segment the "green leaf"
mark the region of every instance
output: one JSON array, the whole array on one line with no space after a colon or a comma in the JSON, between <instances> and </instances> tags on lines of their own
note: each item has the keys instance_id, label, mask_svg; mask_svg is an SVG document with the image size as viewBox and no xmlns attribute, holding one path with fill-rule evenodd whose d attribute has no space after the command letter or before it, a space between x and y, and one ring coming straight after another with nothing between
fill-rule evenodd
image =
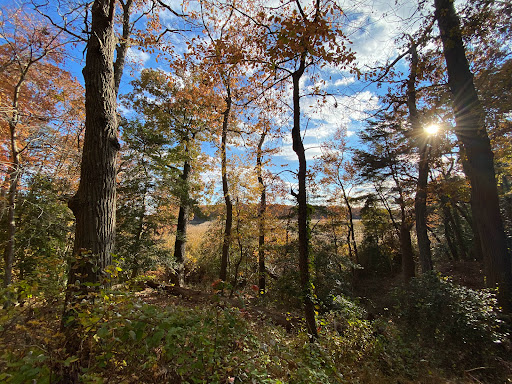
<instances>
[{"instance_id":1,"label":"green leaf","mask_svg":"<svg viewBox=\"0 0 512 384\"><path fill-rule=\"evenodd\" d=\"M165 331L163 330L159 330L153 334L148 340L148 345L150 348L155 347L159 344L163 337L165 333Z\"/></svg>"},{"instance_id":2,"label":"green leaf","mask_svg":"<svg viewBox=\"0 0 512 384\"><path fill-rule=\"evenodd\" d=\"M65 367L69 367L71 363L76 362L79 358L75 356L71 356L67 358L63 363Z\"/></svg>"},{"instance_id":3,"label":"green leaf","mask_svg":"<svg viewBox=\"0 0 512 384\"><path fill-rule=\"evenodd\" d=\"M97 335L101 338L103 338L109 335L109 331L107 327L106 326L102 326L99 330L98 328Z\"/></svg>"}]
</instances>

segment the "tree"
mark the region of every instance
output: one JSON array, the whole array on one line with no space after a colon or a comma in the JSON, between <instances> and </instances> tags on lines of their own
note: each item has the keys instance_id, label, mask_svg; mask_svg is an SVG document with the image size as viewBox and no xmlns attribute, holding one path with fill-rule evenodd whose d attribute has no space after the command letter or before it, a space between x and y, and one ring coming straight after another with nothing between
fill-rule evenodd
<instances>
[{"instance_id":1,"label":"tree","mask_svg":"<svg viewBox=\"0 0 512 384\"><path fill-rule=\"evenodd\" d=\"M165 240L163 234L171 219L169 205L172 205L168 183L169 178L159 172L152 157L156 157L161 153L162 141L159 135L139 121L123 121L121 124L123 133L121 138L124 142L118 176L119 180L117 206L116 255L123 261L121 265L124 270L130 271L130 277L135 278L142 270L146 270L158 263L164 264L169 258L169 249L164 246Z\"/></svg>"},{"instance_id":2,"label":"tree","mask_svg":"<svg viewBox=\"0 0 512 384\"><path fill-rule=\"evenodd\" d=\"M139 142L137 150L148 159L149 174L154 174L159 180L160 190L169 193L177 199L179 207L174 254L174 258L177 263L177 280L180 285L184 285L184 273L183 269L186 251L187 233L187 225L191 209L197 196L199 171L201 171L200 144L210 137L209 125L213 119L211 111L212 104L215 99L203 83L199 73L187 75L170 75L158 70L143 70L140 79L132 82L133 91L125 97L127 107L133 108L138 113L139 125L131 139L132 142Z\"/></svg>"},{"instance_id":3,"label":"tree","mask_svg":"<svg viewBox=\"0 0 512 384\"><path fill-rule=\"evenodd\" d=\"M269 198L268 194L269 186L272 182L272 176L265 168L269 162L269 157L276 153L276 149L268 146L269 141L281 135L278 124L273 117L276 113L281 112L272 97L265 96L257 102L258 116L258 121L255 128L255 138L253 143L249 140L252 147L255 146L256 163L255 167L259 190L259 202L257 210L258 232L258 289L260 295L265 295L267 288L267 282L266 277L268 273L267 269L266 258L267 249L266 240L266 235L268 224L268 218L267 205Z\"/></svg>"},{"instance_id":4,"label":"tree","mask_svg":"<svg viewBox=\"0 0 512 384\"><path fill-rule=\"evenodd\" d=\"M197 15L205 29L208 39L207 43L195 45L193 53L194 57L206 57L202 64L205 71L211 71L212 87L217 87L222 94L223 104L219 109L221 123L219 152L221 163L221 175L223 196L226 212L226 217L224 225L223 242L220 264L219 279L226 282L229 260L229 251L232 239L233 211L233 205L229 189L227 166L227 148L228 132L233 102L231 90L233 78L233 72L239 62L238 58L232 58L229 44L232 39L231 16L216 18L218 10L212 2L201 2L201 13Z\"/></svg>"},{"instance_id":5,"label":"tree","mask_svg":"<svg viewBox=\"0 0 512 384\"><path fill-rule=\"evenodd\" d=\"M314 303L314 294L311 284L310 244L309 213L306 182L307 168L305 152L301 134L301 116L300 103L301 93L300 82L307 69L327 63L334 65L346 65L353 60L353 56L345 45L345 37L339 28L331 26L332 21L343 12L331 1L318 1L305 7L298 0L273 8L269 8L263 4L256 14L250 14L250 10L241 13L249 16L247 22L257 28L252 37L253 44L261 55L257 60L269 73L280 72L284 74L282 80L292 79L292 102L293 126L291 131L294 152L298 155L299 167L297 175L298 191L291 191L298 204L299 261L301 287L308 333L314 338L317 337Z\"/></svg>"},{"instance_id":6,"label":"tree","mask_svg":"<svg viewBox=\"0 0 512 384\"><path fill-rule=\"evenodd\" d=\"M81 282L100 283L101 272L111 263L111 254L113 250L115 234L116 158L120 146L117 135L116 97L114 79L114 54L116 42L114 31L114 21L115 3L111 0L95 0L91 10L91 28L87 46L86 63L83 72L85 83L85 102L86 112L85 135L81 167L80 184L76 194L69 202L69 206L77 219L73 254L80 255L90 251L97 264L97 268L93 268L93 263L86 263L84 268L70 269L69 284L75 284L75 279Z\"/></svg>"},{"instance_id":7,"label":"tree","mask_svg":"<svg viewBox=\"0 0 512 384\"><path fill-rule=\"evenodd\" d=\"M60 293L66 278L66 260L71 250L70 238L72 234L73 216L65 204L67 188L70 183L63 182L57 177L40 172L23 176L25 180L22 190L18 193L18 205L16 215L17 234L15 244L15 252L14 269L18 271L18 283L27 286L27 293L38 294L44 297L57 297Z\"/></svg>"},{"instance_id":8,"label":"tree","mask_svg":"<svg viewBox=\"0 0 512 384\"><path fill-rule=\"evenodd\" d=\"M374 183L376 191L387 210L399 236L400 242L400 250L402 257L402 270L404 279L407 283L415 274L415 265L410 230L412 226L408 205L408 198L410 191L409 163L404 159L409 151L403 129L400 123L401 117L398 113L394 115L385 114L380 116L378 120L370 122L368 128L360 134L362 142L368 146L368 151L356 150L355 164L359 168L361 177L366 180ZM388 181L392 183L391 191L397 194L396 202L400 213L400 223L396 223L391 207L384 195Z\"/></svg>"},{"instance_id":9,"label":"tree","mask_svg":"<svg viewBox=\"0 0 512 384\"><path fill-rule=\"evenodd\" d=\"M435 15L439 26L448 75L449 87L453 97L452 101L456 124L455 131L464 148L465 164L465 171L471 183L473 206L473 213L475 217L480 238L484 259L486 283L489 287L498 287L500 303L509 310L512 306L510 302L512 295L512 276L510 255L508 254L505 234L500 211L493 159L493 154L485 124L485 114L475 88L473 78L466 55L462 39L460 24L453 2L446 0L435 0Z\"/></svg>"},{"instance_id":10,"label":"tree","mask_svg":"<svg viewBox=\"0 0 512 384\"><path fill-rule=\"evenodd\" d=\"M346 206L348 215L347 228L347 238L346 242L349 250L349 257L355 264L359 264L359 259L357 245L355 238L354 218L350 194L352 187L352 182L355 177L355 170L352 163L348 158L348 150L346 140L346 130L338 129L331 140L322 145L322 153L318 160L317 168L324 176L320 181L327 185L334 185L336 189L334 192L334 199L341 197Z\"/></svg>"},{"instance_id":11,"label":"tree","mask_svg":"<svg viewBox=\"0 0 512 384\"><path fill-rule=\"evenodd\" d=\"M410 70L409 77L407 81L407 105L409 113L409 119L412 129L412 134L415 140L419 155L418 168L418 175L415 202L415 215L416 231L418 242L420 264L422 272L426 273L433 270L432 258L429 238L427 228L427 187L429 167L429 161L428 138L421 126L417 107L416 94L416 84L419 59L417 49L417 44L411 37L409 50L410 54Z\"/></svg>"},{"instance_id":12,"label":"tree","mask_svg":"<svg viewBox=\"0 0 512 384\"><path fill-rule=\"evenodd\" d=\"M263 145L268 132L267 126L265 126L261 133L257 148L257 153L256 166L258 182L261 191L260 194L260 203L258 209L258 275L259 273L258 284L259 294L262 295L266 293L266 276L265 253L265 230L266 208L266 186L263 179L263 171L262 169L263 163L262 159L263 155Z\"/></svg>"},{"instance_id":13,"label":"tree","mask_svg":"<svg viewBox=\"0 0 512 384\"><path fill-rule=\"evenodd\" d=\"M114 31L115 0L95 0L92 5L90 32L87 42L86 64L83 70L85 85L85 133L81 164L80 181L77 193L69 200L68 205L75 217L76 221L73 255L76 261L70 264L65 307L61 324L67 334L69 341L67 349L70 356L77 354L80 349L80 339L77 333L78 325L74 312L77 305L88 296L88 284L97 288L102 282L102 275L106 267L111 264L115 237L117 154L119 150L116 94L114 76L114 54L116 43ZM78 383L80 362L76 362L68 367L64 375L66 382Z\"/></svg>"},{"instance_id":14,"label":"tree","mask_svg":"<svg viewBox=\"0 0 512 384\"><path fill-rule=\"evenodd\" d=\"M14 8L11 12L3 11L0 23L0 35L5 42L0 48L0 64L2 71L0 78L0 93L2 97L2 108L1 137L5 144L6 153L1 154L7 158L8 176L4 185L8 185L6 192L2 187L2 195L6 194L6 245L4 249L5 270L3 283L5 287L11 283L15 249L16 221L16 201L22 174L37 152L45 153L38 148L50 146L44 141L51 136L50 131L56 132L54 138L67 135L59 130L57 121L64 113L70 121L77 122L70 111L74 106L76 115L80 115L80 106L73 101L74 92L72 88L79 87L70 74L60 68L63 60L63 48L66 42L59 31L46 24L36 21L35 15L23 9Z\"/></svg>"},{"instance_id":15,"label":"tree","mask_svg":"<svg viewBox=\"0 0 512 384\"><path fill-rule=\"evenodd\" d=\"M369 193L365 198L363 206L360 211L363 228L363 238L359 248L360 254L360 262L364 272L380 276L396 272L396 267L400 262L398 258L400 245L396 241L400 242L400 231L395 229L397 226L394 217L390 215L388 210L384 208L379 195L375 193ZM389 230L390 226L394 228L394 232Z\"/></svg>"}]
</instances>

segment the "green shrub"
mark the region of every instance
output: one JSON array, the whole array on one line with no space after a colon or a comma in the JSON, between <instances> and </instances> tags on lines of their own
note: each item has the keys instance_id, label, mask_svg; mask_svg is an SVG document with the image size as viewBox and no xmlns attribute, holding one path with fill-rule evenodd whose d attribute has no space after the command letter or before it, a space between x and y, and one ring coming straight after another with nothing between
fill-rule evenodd
<instances>
[{"instance_id":1,"label":"green shrub","mask_svg":"<svg viewBox=\"0 0 512 384\"><path fill-rule=\"evenodd\" d=\"M395 294L395 314L405 337L410 341L418 342L425 347L435 348L436 352L433 357L441 360L440 362L454 366L470 364L480 364L506 337L503 328L504 324L499 318L499 311L494 293L489 290L474 290L455 284L447 278L443 278L435 274L431 273L412 280L409 285L397 290Z\"/></svg>"}]
</instances>

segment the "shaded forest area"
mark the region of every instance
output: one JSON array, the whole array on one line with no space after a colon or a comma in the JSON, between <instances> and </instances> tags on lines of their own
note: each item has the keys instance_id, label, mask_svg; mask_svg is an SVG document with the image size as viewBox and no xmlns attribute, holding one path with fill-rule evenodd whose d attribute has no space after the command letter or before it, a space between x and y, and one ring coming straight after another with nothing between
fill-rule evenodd
<instances>
[{"instance_id":1,"label":"shaded forest area","mask_svg":"<svg viewBox=\"0 0 512 384\"><path fill-rule=\"evenodd\" d=\"M93 0L3 2L0 12L0 244L2 250L0 304L0 383L511 383L512 243L512 6L506 2L489 0L455 3L448 0L396 2L392 11L362 2L356 6L336 0L175 1ZM397 33L385 44L396 46L391 56L369 64L360 43L378 13ZM360 99L379 101L363 109ZM414 11L406 17L399 6Z\"/></svg>"}]
</instances>

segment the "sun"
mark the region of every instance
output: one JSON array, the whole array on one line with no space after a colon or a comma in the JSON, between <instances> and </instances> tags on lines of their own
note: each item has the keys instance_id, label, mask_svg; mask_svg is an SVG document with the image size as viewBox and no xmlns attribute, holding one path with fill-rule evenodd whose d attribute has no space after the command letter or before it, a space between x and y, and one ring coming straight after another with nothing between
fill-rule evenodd
<instances>
[{"instance_id":1,"label":"sun","mask_svg":"<svg viewBox=\"0 0 512 384\"><path fill-rule=\"evenodd\" d=\"M429 135L434 135L438 132L440 128L438 125L434 124L424 127L424 131Z\"/></svg>"}]
</instances>

